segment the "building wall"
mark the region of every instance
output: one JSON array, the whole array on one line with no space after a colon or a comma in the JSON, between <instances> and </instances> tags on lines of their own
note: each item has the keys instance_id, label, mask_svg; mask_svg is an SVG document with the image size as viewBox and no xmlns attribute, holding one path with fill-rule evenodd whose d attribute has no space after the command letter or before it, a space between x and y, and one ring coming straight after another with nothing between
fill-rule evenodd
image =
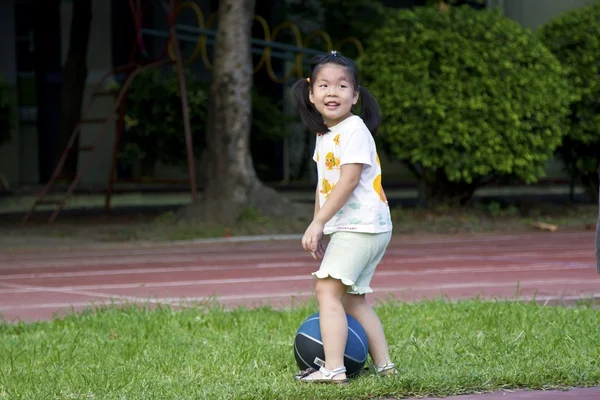
<instances>
[{"instance_id":1,"label":"building wall","mask_svg":"<svg viewBox=\"0 0 600 400\"><path fill-rule=\"evenodd\" d=\"M90 101L93 92L101 82L102 78L112 69L111 38L111 2L106 0L93 0L92 5L92 18L87 60L88 72L82 113L85 113L86 108ZM88 168L82 176L81 184L102 185L106 183L112 156L112 151L115 134L114 124L111 124L106 131L98 147ZM64 66L68 52L72 6L72 2L62 2L61 6L62 48L62 61ZM92 118L107 118L114 104L114 99L103 96L94 99L88 116ZM102 124L94 123L82 125L80 141L80 146L88 146L94 143L102 128ZM86 151L79 153L79 169L85 166L90 153Z\"/></svg>"},{"instance_id":2,"label":"building wall","mask_svg":"<svg viewBox=\"0 0 600 400\"><path fill-rule=\"evenodd\" d=\"M500 6L503 10L506 16L517 21L527 28L534 30L539 26L547 22L553 18L565 12L594 2L596 0L545 0L542 2L539 0L492 0L489 2L493 5Z\"/></svg>"},{"instance_id":3,"label":"building wall","mask_svg":"<svg viewBox=\"0 0 600 400\"><path fill-rule=\"evenodd\" d=\"M5 175L11 184L30 185L38 183L38 147L36 121L36 106L23 105L23 99L15 99L15 109L18 115L16 119L19 123L10 143L0 148L0 175ZM92 0L93 13L88 56L88 76L84 98L84 109L90 98L91 93L103 75L111 69L110 0ZM15 57L4 57L0 59L0 73L13 88L16 96L18 70L15 44L18 39L15 32L15 4L18 0L0 1L0 30L5 54L15 54ZM100 148L82 181L83 184L106 182L114 135L114 128L108 130ZM72 7L71 2L61 2L60 14L62 34L62 61L64 65L68 48ZM99 98L90 112L92 117L106 117L113 104L111 98ZM86 125L82 131L81 146L89 145L95 138L100 129L100 125ZM28 85L35 85L35 79L27 77L20 80ZM84 161L87 153L82 151L80 160ZM16 106L21 102L21 107ZM24 75L32 73L28 71Z\"/></svg>"}]
</instances>

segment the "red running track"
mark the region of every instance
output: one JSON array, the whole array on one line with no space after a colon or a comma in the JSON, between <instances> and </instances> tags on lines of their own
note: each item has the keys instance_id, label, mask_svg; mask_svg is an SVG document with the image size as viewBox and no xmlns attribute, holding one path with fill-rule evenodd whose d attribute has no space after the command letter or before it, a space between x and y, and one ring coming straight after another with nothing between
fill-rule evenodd
<instances>
[{"instance_id":1,"label":"red running track","mask_svg":"<svg viewBox=\"0 0 600 400\"><path fill-rule=\"evenodd\" d=\"M278 306L309 298L313 294L314 282L310 274L318 265L300 246L299 240L287 241L238 242L176 245L133 245L67 250L10 251L0 254L0 313L4 319L31 321L51 318L57 313L82 309L92 304L128 302L150 302L181 305L183 300L192 302L215 299L228 306L270 304ZM372 283L375 293L370 298L374 300L392 297L408 301L445 296L454 299L475 297L537 299L541 301L565 301L600 297L600 275L596 274L593 246L594 232L564 232L560 233L531 233L515 235L489 235L418 238L394 237Z\"/></svg>"}]
</instances>

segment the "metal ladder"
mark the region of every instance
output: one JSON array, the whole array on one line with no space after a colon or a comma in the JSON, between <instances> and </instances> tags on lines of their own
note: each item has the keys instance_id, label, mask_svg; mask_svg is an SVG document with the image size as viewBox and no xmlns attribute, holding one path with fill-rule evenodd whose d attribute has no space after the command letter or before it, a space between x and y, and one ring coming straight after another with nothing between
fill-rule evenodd
<instances>
[{"instance_id":1,"label":"metal ladder","mask_svg":"<svg viewBox=\"0 0 600 400\"><path fill-rule=\"evenodd\" d=\"M169 59L163 59L143 65L132 63L114 69L105 74L94 89L82 115L75 127L50 179L36 199L31 207L24 217L23 222L29 221L39 205L51 204L55 207L48 221L53 222L56 218L88 169L93 161L96 150L102 141L111 123L115 122L119 109L124 106L128 89L135 78L145 70L159 67L173 62ZM71 151L87 152L85 160L81 166L65 192L60 199L50 199L46 198L58 180L63 179L61 175L68 156ZM82 125L87 124L97 124L102 123L101 131L96 135L94 142L91 146L82 146L74 148L75 141L80 134ZM113 96L117 95L113 106L108 116L104 118L88 118L95 100L107 96ZM127 77L119 91L105 89L106 79L121 73L126 73ZM110 173L109 182L113 182L114 168L114 161Z\"/></svg>"}]
</instances>

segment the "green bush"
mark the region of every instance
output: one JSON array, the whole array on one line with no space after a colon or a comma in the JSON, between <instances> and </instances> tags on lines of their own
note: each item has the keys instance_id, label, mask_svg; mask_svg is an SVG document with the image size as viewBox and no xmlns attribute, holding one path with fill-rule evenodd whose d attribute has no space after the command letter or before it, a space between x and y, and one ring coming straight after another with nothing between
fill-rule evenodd
<instances>
[{"instance_id":1,"label":"green bush","mask_svg":"<svg viewBox=\"0 0 600 400\"><path fill-rule=\"evenodd\" d=\"M11 138L11 133L13 117L12 113L13 111L11 104L8 87L4 81L0 77L0 146L1 146L8 142Z\"/></svg>"},{"instance_id":2,"label":"green bush","mask_svg":"<svg viewBox=\"0 0 600 400\"><path fill-rule=\"evenodd\" d=\"M575 178L580 179L587 187L591 196L597 200L598 192L598 167L600 163L600 2L567 12L563 14L541 27L539 31L540 38L562 63L567 70L570 84L580 97L571 104L570 124L567 135L557 151L558 156L563 160L569 173Z\"/></svg>"},{"instance_id":3,"label":"green bush","mask_svg":"<svg viewBox=\"0 0 600 400\"><path fill-rule=\"evenodd\" d=\"M408 165L421 181L423 193L429 204L442 203L449 205L464 204L471 198L476 189L495 179L511 177L531 183L543 176L545 166L562 139L569 110L569 89L560 63L531 32L498 12L478 11L466 6L450 7L450 12L441 12L431 6L407 10L389 11L386 23L372 35L368 54L359 61L365 84L371 89L381 105L383 117L381 140L391 154Z\"/></svg>"}]
</instances>

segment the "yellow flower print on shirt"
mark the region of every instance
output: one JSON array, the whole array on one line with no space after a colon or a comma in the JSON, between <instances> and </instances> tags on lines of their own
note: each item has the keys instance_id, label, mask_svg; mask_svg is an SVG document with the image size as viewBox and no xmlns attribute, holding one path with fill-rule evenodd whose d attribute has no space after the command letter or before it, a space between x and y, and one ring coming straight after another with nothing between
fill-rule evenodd
<instances>
[{"instance_id":1,"label":"yellow flower print on shirt","mask_svg":"<svg viewBox=\"0 0 600 400\"><path fill-rule=\"evenodd\" d=\"M340 134L338 134L334 137L333 142L336 144L334 145L338 145L340 144L339 142L340 138Z\"/></svg>"},{"instance_id":2,"label":"yellow flower print on shirt","mask_svg":"<svg viewBox=\"0 0 600 400\"><path fill-rule=\"evenodd\" d=\"M386 203L387 204L388 203L387 198L383 189L382 184L382 175L380 174L375 177L375 178L373 182L373 186L374 190L379 196L382 202ZM376 155L376 159L379 166L381 165L380 162L378 155Z\"/></svg>"},{"instance_id":3,"label":"yellow flower print on shirt","mask_svg":"<svg viewBox=\"0 0 600 400\"><path fill-rule=\"evenodd\" d=\"M336 158L333 152L328 152L325 157L325 165L328 170L331 170L340 166L340 162L339 158Z\"/></svg>"},{"instance_id":4,"label":"yellow flower print on shirt","mask_svg":"<svg viewBox=\"0 0 600 400\"><path fill-rule=\"evenodd\" d=\"M374 190L379 196L382 202L383 202L387 204L387 198L383 189L381 182L382 178L381 174L376 176L373 182L373 186Z\"/></svg>"},{"instance_id":5,"label":"yellow flower print on shirt","mask_svg":"<svg viewBox=\"0 0 600 400\"><path fill-rule=\"evenodd\" d=\"M322 188L320 191L320 193L324 194L326 199L329 197L330 193L334 187L335 185L336 184L331 184L327 179L323 179L322 182Z\"/></svg>"}]
</instances>

